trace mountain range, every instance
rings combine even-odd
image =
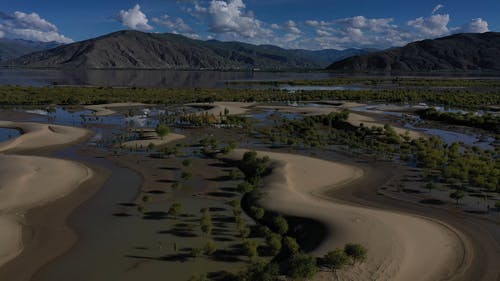
[[[318,51],[302,50],[290,50],[270,45],[255,45],[238,42],[223,42],[215,40],[202,41],[188,38],[180,35],[172,34],[147,33],[128,30],[116,32],[96,38],[61,46],[48,50],[32,53],[7,62],[11,66],[16,66],[42,68],[78,68],[101,69],[198,69],[221,70],[255,69],[270,70],[301,69],[322,69],[335,61],[351,56],[368,52],[368,50],[351,49],[343,50],[322,50]]]
[[[24,55],[38,51],[41,51],[57,47],[62,44],[55,42],[42,42],[34,41],[19,39],[14,39],[0,38],[0,62],[14,59]]]
[[[368,72],[392,72],[411,73],[418,72],[422,73],[437,72],[487,72],[492,71],[496,72],[500,71],[500,33],[496,32],[489,32],[485,33],[471,33],[457,34],[432,40],[426,40],[414,42],[400,48],[396,48],[354,56],[334,63],[327,68],[333,71],[340,72],[370,73]]]

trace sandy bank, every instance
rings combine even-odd
[[[136,149],[145,148],[152,144],[155,146],[160,146],[168,144],[168,143],[183,139],[185,138],[185,136],[180,134],[172,133],[171,133],[166,136],[162,138],[161,138],[154,132],[148,132],[152,135],[143,139],[125,142],[121,144],[122,147],[127,148]]]
[[[339,280],[443,280],[455,275],[463,259],[463,244],[455,230],[441,223],[421,217],[351,205],[331,200],[321,194],[325,191],[340,187],[363,176],[363,171],[355,167],[297,155],[267,152],[259,152],[260,156],[267,155],[275,162],[273,174],[265,179],[265,190],[267,195],[260,202],[265,208],[291,215],[312,218],[324,224],[330,232],[328,237],[313,254],[322,255],[327,252],[350,242],[360,243],[368,247],[369,257],[367,262],[352,269],[338,274]],[[318,279],[327,280],[334,277],[331,273],[319,275]],[[232,156],[240,158],[244,151],[238,150]]]
[[[353,103],[344,104],[338,106],[330,105],[332,106],[302,106],[298,107],[294,106],[257,106],[256,108],[271,110],[276,110],[280,112],[292,113],[301,114],[307,116],[321,115],[325,115],[354,107],[359,106],[359,104]],[[358,127],[362,124],[367,127],[384,127],[384,123],[376,119],[359,113],[355,113],[351,111],[348,118],[347,122],[354,126]],[[426,136],[421,132],[407,129],[395,126],[393,126],[394,129],[398,134],[403,135],[408,132],[410,137],[415,139]]]
[[[23,131],[22,135],[14,139],[0,143],[0,152],[26,150],[52,146],[65,144],[75,142],[87,136],[90,132],[87,130],[79,128],[65,126],[23,122],[0,121],[0,127],[19,129]]]
[[[128,107],[133,107],[146,106],[146,104],[140,103],[111,103],[107,104],[91,105],[85,106],[86,109],[94,111],[94,115],[99,116],[103,116],[112,115],[116,113],[117,112],[113,110],[113,108]]]
[[[80,164],[69,161],[43,157],[8,155],[0,155],[0,224],[3,233],[0,237],[0,244],[7,247],[0,247],[0,265],[15,257],[22,249],[20,230],[25,212],[30,209],[58,199],[63,197],[75,190],[80,184],[92,176],[91,170]]]
[[[201,111],[210,115],[219,116],[219,114],[224,114],[226,108],[229,112],[229,115],[241,115],[246,113],[251,110],[251,107],[255,106],[256,103],[234,102],[217,102],[213,103],[195,103],[185,104],[186,106],[207,108],[208,109]]]
[[[0,238],[0,266],[19,255],[23,249],[22,238],[22,227],[25,223],[24,216],[28,210],[45,204],[63,197],[75,190],[81,183],[89,179],[92,175],[91,170],[80,164],[69,161],[49,158],[25,155],[21,156],[10,154],[0,154],[0,227],[1,231]],[[21,129],[24,133],[15,139],[0,143],[0,152],[12,153],[17,151],[30,150],[75,142],[87,136],[90,132],[83,129],[63,126],[33,123],[28,123],[4,121],[0,121],[0,127]]]

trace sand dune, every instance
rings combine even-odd
[[[156,134],[152,138],[130,141],[122,143],[121,146],[125,148],[137,149],[141,148],[145,148],[151,144],[155,145],[153,146],[158,146],[165,145],[171,142],[185,138],[185,136],[180,134],[171,133],[166,136],[162,138],[158,137]]]
[[[359,106],[359,104],[353,103],[351,104],[349,103],[345,105],[335,106],[323,106],[319,107],[313,106],[305,106],[301,107],[291,106],[258,106],[255,108],[276,110],[280,112],[304,114],[306,116],[322,115],[326,115],[334,112],[338,112],[343,109],[347,109],[353,107]],[[374,118],[364,115],[358,113],[350,112],[349,117],[347,121],[352,125],[358,127],[362,124],[367,127],[384,127],[385,124],[379,121]],[[393,126],[394,130],[401,135],[408,133],[410,137],[415,139],[426,136],[421,132]]]
[[[14,122],[8,121],[0,121],[0,127],[20,129],[23,133],[22,135],[9,141],[0,143],[0,152],[15,150],[15,151],[22,150],[26,150],[52,146],[75,142],[91,133],[84,129],[65,126],[54,125],[35,123]]]
[[[6,154],[0,154],[0,265],[4,264],[21,253],[23,247],[22,240],[22,227],[24,223],[24,214],[30,209],[64,197],[93,175],[91,170],[83,165],[74,162],[44,157]],[[24,133],[17,138],[0,144],[0,152],[7,152],[11,153],[17,151],[66,144],[77,141],[89,134],[87,130],[69,127],[32,123],[21,123],[0,121],[0,127],[15,128],[21,129]]]
[[[213,103],[194,103],[186,104],[186,106],[195,107],[207,107],[208,109],[201,112],[207,112],[207,113],[218,117],[220,113],[224,114],[225,109],[229,110],[229,115],[239,115],[244,114],[251,110],[250,106],[251,107],[255,105],[255,103],[235,102],[217,102]]]
[[[112,110],[112,108],[129,107],[133,107],[144,106],[147,104],[139,103],[108,103],[110,104],[89,105],[84,107],[87,109],[94,111],[94,115],[97,116],[103,116],[112,115],[116,113],[116,111]]]
[[[324,224],[329,229],[329,236],[312,254],[322,255],[349,242],[360,243],[366,246],[369,252],[368,261],[347,271],[342,271],[335,275],[341,280],[444,280],[456,274],[462,261],[464,250],[462,242],[457,232],[444,224],[425,218],[399,213],[367,208],[334,201],[322,195],[322,191],[340,187],[363,176],[363,171],[355,167],[298,155],[264,152],[259,152],[260,156],[267,155],[276,163],[272,174],[265,179],[266,196],[260,201],[264,208],[291,215],[312,218]],[[334,277],[331,273],[319,275],[318,280],[330,280]],[[238,149],[232,156],[240,159],[244,151]]]

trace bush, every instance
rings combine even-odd
[[[273,226],[272,226],[275,231],[280,234],[283,235],[287,233],[289,228],[288,224],[286,220],[283,216],[279,215],[274,217],[272,222]]]
[[[265,214],[265,210],[263,208],[252,206],[250,209],[250,214],[254,219],[259,220],[263,218]]]
[[[238,184],[237,188],[240,193],[246,193],[250,192],[254,190],[254,186],[250,183],[245,181],[245,182]]]
[[[367,249],[363,246],[359,244],[357,244],[349,243],[345,245],[344,250],[346,254],[352,258],[354,262],[362,262],[366,260],[367,256]]]
[[[341,249],[336,249],[336,250],[328,252],[323,258],[323,264],[328,268],[333,271],[341,269],[350,264],[352,261],[350,256],[346,254],[346,252]]]
[[[236,280],[241,281],[275,281],[279,273],[279,266],[274,263],[265,264],[267,263],[260,261],[251,264],[245,271],[239,273]]]
[[[274,256],[278,254],[281,250],[282,246],[282,239],[280,235],[274,233],[270,233],[267,237],[266,235],[266,242],[269,249],[269,251],[270,255]]]
[[[203,248],[204,253],[207,255],[211,255],[215,253],[217,249],[215,242],[212,240],[208,240],[210,241],[207,241]]]
[[[288,264],[287,276],[297,279],[308,279],[314,277],[318,271],[317,263],[316,262],[316,258],[305,254],[299,254],[292,256],[290,260],[289,259]]]
[[[163,140],[163,137],[167,136],[170,132],[170,129],[166,124],[162,123],[156,126],[155,130],[159,137],[160,136]]]

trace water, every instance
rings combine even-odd
[[[18,130],[14,129],[0,128],[0,142],[7,141],[11,139],[15,138],[21,135],[21,132]]]
[[[288,72],[238,72],[206,71],[184,71],[162,70],[63,70],[51,69],[47,70],[27,69],[18,69],[0,68],[0,85],[42,86],[53,85],[81,85],[104,86],[127,87],[155,87],[178,88],[228,88],[227,81],[278,81],[303,79],[312,80],[319,80],[331,78],[335,76],[335,74],[324,72],[312,72],[308,73]],[[243,88],[253,87],[248,85]]]

